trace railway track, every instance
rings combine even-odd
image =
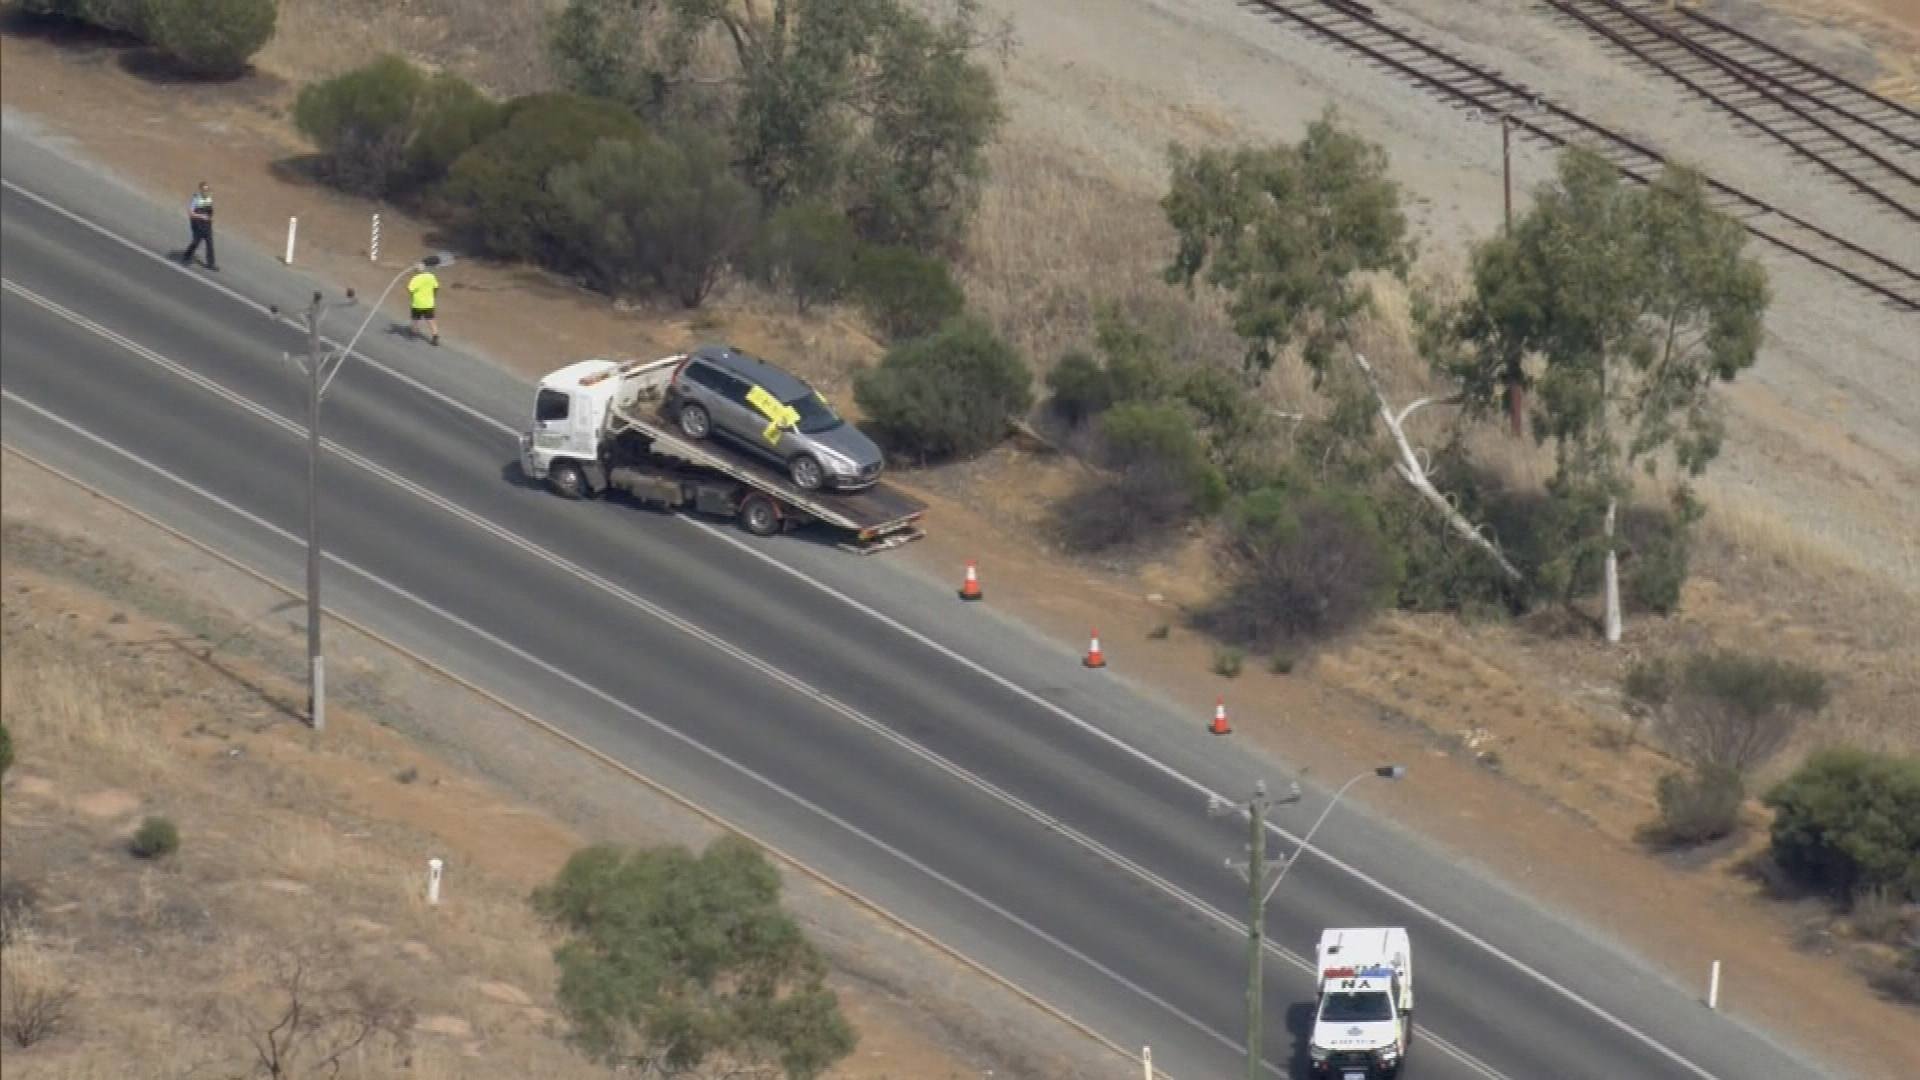
[[[1651,183],[1668,163],[1665,156],[1637,141],[1586,118],[1501,75],[1390,25],[1359,0],[1238,0],[1243,6],[1270,16],[1410,82],[1454,106],[1509,122],[1518,130],[1556,148],[1575,143],[1588,145],[1611,161],[1623,175],[1639,183]],[[1743,223],[1752,235],[1844,279],[1907,312],[1920,311],[1920,273],[1712,177],[1705,176],[1714,205]]]
[[[1920,222],[1920,112],[1889,100],[1743,32],[1685,8],[1663,16],[1665,5],[1641,0],[1541,0],[1551,11],[1579,24],[1643,66],[1669,78],[1826,173],[1913,222]]]

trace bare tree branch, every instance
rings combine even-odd
[[[1518,582],[1524,578],[1484,531],[1485,526],[1476,526],[1465,517],[1449,499],[1433,486],[1428,471],[1405,433],[1404,422],[1415,410],[1429,404],[1453,403],[1457,398],[1423,398],[1409,405],[1396,414],[1371,366],[1363,355],[1356,351],[1350,354],[1365,377],[1377,400],[1381,417],[1388,429],[1396,448],[1395,470],[1418,493],[1440,512],[1455,532],[1491,557],[1511,581]]]
[[[366,1045],[385,1042],[404,1048],[413,1022],[412,1010],[390,994],[357,980],[334,986],[315,979],[306,957],[288,955],[275,962],[272,1004],[265,1013],[249,1010],[240,1019],[260,1073],[274,1080],[303,1080],[308,1077],[337,1075],[350,1056]]]

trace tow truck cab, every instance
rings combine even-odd
[[[1320,987],[1309,1051],[1311,1075],[1318,1080],[1387,1080],[1398,1075],[1405,1060],[1412,1033],[1413,996],[1410,939],[1402,928],[1340,928],[1323,930],[1317,952]]]

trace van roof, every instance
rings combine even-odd
[[[1408,966],[1410,959],[1410,940],[1404,928],[1334,928],[1322,930],[1317,958],[1322,979],[1333,971],[1341,972],[1343,977],[1377,977]]]
[[[695,350],[691,356],[696,360],[705,361],[759,385],[784,403],[813,394],[813,388],[798,378],[759,359],[742,352],[729,345],[706,345]]]

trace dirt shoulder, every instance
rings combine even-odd
[[[1920,751],[1920,606],[1846,559],[1765,515],[1716,512],[1682,618],[1633,625],[1631,650],[1607,653],[1545,621],[1509,626],[1396,616],[1284,677],[1255,669],[1232,681],[1209,674],[1213,648],[1180,628],[1182,607],[1203,595],[1213,572],[1200,545],[1127,562],[1071,563],[1048,549],[1043,502],[1073,484],[1072,467],[1015,445],[966,467],[904,478],[933,503],[933,535],[899,554],[947,574],[976,559],[988,581],[990,602],[1076,644],[1096,622],[1114,669],[1196,706],[1196,726],[1218,692],[1228,695],[1241,736],[1318,775],[1341,775],[1386,756],[1416,763],[1420,780],[1364,796],[1378,808],[1618,939],[1683,982],[1700,982],[1713,959],[1743,974],[1726,988],[1726,1007],[1868,1076],[1920,1075],[1914,1014],[1875,998],[1840,957],[1797,947],[1814,910],[1777,905],[1741,869],[1765,826],[1757,811],[1743,835],[1683,863],[1650,858],[1631,839],[1652,811],[1652,779],[1670,763],[1634,736],[1616,689],[1634,657],[1704,643],[1783,642],[1839,677],[1830,728],[1816,734]],[[115,57],[9,38],[0,44],[0,89],[9,105],[31,113],[163,200],[207,176],[222,186],[222,227],[278,251],[289,214],[301,218],[298,264],[361,290],[380,288],[400,265],[393,253],[422,250],[428,229],[385,214],[380,267],[366,258],[370,206],[284,180],[273,164],[305,150],[285,128],[286,87],[267,78],[238,98],[231,89],[150,85],[122,71]],[[1112,23],[1113,41],[1083,42],[1100,60],[1057,72],[1035,59],[1012,71],[1017,129],[998,152],[1033,182],[997,187],[987,200],[1001,236],[1046,219],[1062,253],[1055,263],[1002,245],[975,274],[992,273],[984,303],[1016,293],[1037,298],[1020,325],[1043,357],[1070,332],[1045,328],[1035,309],[1054,311],[1070,327],[1106,278],[1140,285],[1138,249],[1159,241],[1132,211],[1151,204],[1153,157],[1144,144],[1183,128],[1217,136],[1272,130],[1307,107],[1297,102],[1254,124],[1245,105],[1202,93],[1145,101],[1179,73],[1136,62],[1124,86],[1108,79],[1137,44]],[[876,349],[856,324],[831,313],[801,318],[731,302],[694,318],[620,309],[530,270],[465,262],[448,276],[443,303],[447,336],[528,374],[580,354],[647,355],[715,336],[783,357],[835,392]],[[1065,63],[1080,28],[1064,15],[1028,27],[1032,55]],[[1498,192],[1493,176],[1443,174],[1425,186],[1459,202]],[[1171,55],[1207,63],[1201,36],[1187,28],[1161,40]],[[1130,116],[1139,123],[1125,143],[1107,137]],[[1791,457],[1802,444],[1788,440],[1772,452]],[[1071,247],[1092,236],[1106,248]],[[1783,409],[1783,431],[1800,415]]]
[[[7,1047],[8,1076],[87,1080],[251,1067],[250,1042],[286,1003],[277,971],[304,962],[317,1007],[344,1002],[355,979],[387,991],[409,1045],[381,1043],[353,1056],[353,1077],[602,1077],[566,1043],[556,1007],[551,944],[525,901],[584,842],[705,844],[715,833],[694,817],[503,712],[343,629],[333,631],[335,702],[324,739],[301,724],[300,615],[279,593],[6,454],[4,464],[3,701],[18,761],[6,777],[0,852],[8,895],[7,994],[11,1016],[36,995],[75,990],[62,1027],[31,1048]],[[1088,1076],[1100,1054],[997,989],[803,878],[794,878],[789,901],[834,961],[833,984],[861,1035],[857,1055],[833,1072],[835,1080]],[[129,835],[150,814],[172,819],[182,839],[179,854],[151,863],[127,854]],[[425,902],[427,859],[445,860],[441,904]]]

